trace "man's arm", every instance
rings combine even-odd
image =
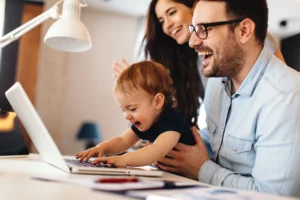
[[[208,153],[211,159],[212,157],[213,159],[214,153],[212,150],[209,139],[209,133],[207,128],[203,129],[199,131],[201,133],[199,133],[206,147]]]
[[[300,124],[299,126],[300,118],[300,94],[279,94],[279,97],[269,102],[262,110],[258,120],[256,134],[256,141],[253,148],[255,149],[256,153],[255,164],[252,171],[252,176],[248,177],[242,175],[226,169],[211,161],[208,161],[203,164],[200,170],[198,178],[200,181],[214,185],[254,191],[285,195],[290,195],[299,196],[300,180]]]
[[[200,108],[198,122],[198,126],[200,129],[199,134],[200,134],[202,139],[206,146],[206,148],[209,154],[210,158],[213,158],[214,153],[213,152],[210,143],[209,136],[209,132],[207,128],[206,119],[206,112],[203,102]]]
[[[177,151],[171,151],[166,158],[162,159],[158,165],[164,170],[175,173],[213,185],[269,193],[285,195],[300,196],[300,141],[300,96],[299,92],[296,94],[279,94],[278,98],[267,103],[259,116],[256,133],[256,141],[253,148],[256,152],[255,164],[253,168],[251,176],[239,174],[223,167],[208,159],[208,154],[204,144],[196,129],[192,129],[196,142],[196,146],[190,146],[179,143],[176,147]]]

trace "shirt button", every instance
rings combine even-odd
[[[236,146],[232,149],[235,151],[237,151],[237,147]]]
[[[224,129],[225,127],[223,124],[221,128]]]

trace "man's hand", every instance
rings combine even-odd
[[[205,162],[210,159],[210,158],[205,145],[196,128],[197,127],[193,127],[192,130],[196,143],[194,146],[191,146],[180,143],[178,143],[175,147],[176,150],[172,150],[168,155],[157,163],[157,167],[158,166],[163,170],[173,173],[179,174],[184,176],[190,178],[198,180],[198,173],[200,169]]]

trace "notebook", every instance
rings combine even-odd
[[[98,166],[96,167],[87,163],[81,163],[75,159],[71,161],[66,162],[44,124],[33,106],[24,90],[19,82],[16,82],[13,86],[6,91],[5,94],[12,107],[28,133],[28,134],[39,153],[42,159],[49,164],[54,166],[64,171],[72,173],[87,174],[94,174],[117,175],[126,175],[149,176],[162,176],[163,172],[155,168],[149,167],[148,166],[142,167],[113,168],[105,166]],[[78,166],[80,165],[87,165],[85,166]]]

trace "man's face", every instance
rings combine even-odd
[[[241,47],[240,47],[236,38],[236,31],[232,32],[230,29],[230,25],[221,25],[219,26],[213,26],[207,28],[207,34],[208,34],[206,39],[201,39],[194,33],[193,33],[189,42],[190,47],[194,48],[196,52],[203,57],[203,67],[202,71],[205,77],[235,77],[241,70],[243,66],[244,60],[244,53]],[[226,3],[221,1],[200,1],[197,5],[194,12],[192,23],[195,26],[200,23],[210,23],[231,20],[234,18],[229,18],[226,13]]]

